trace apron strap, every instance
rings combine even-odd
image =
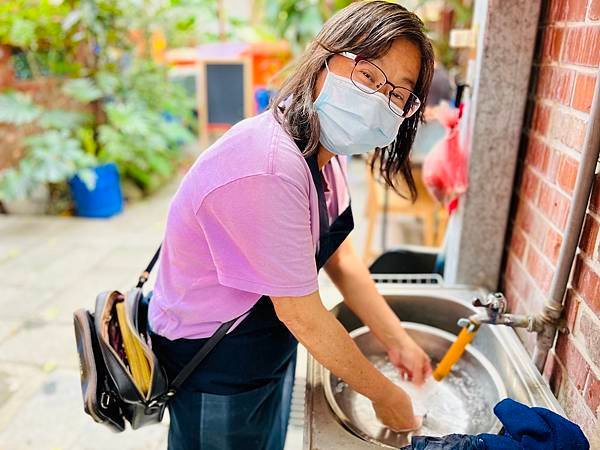
[[[317,157],[316,153],[307,158],[307,162],[309,166],[311,173],[317,192],[319,211],[319,226],[320,224],[319,236],[322,237],[327,231],[329,227],[329,219],[321,176],[321,172],[319,171]]]
[[[346,188],[348,195],[349,203],[351,203],[351,195],[348,178],[347,175],[343,169],[341,163],[339,159],[339,155],[336,155],[334,159],[336,159],[341,172],[343,176],[346,187]],[[352,157],[347,157],[350,158]],[[336,188],[337,190],[337,185]]]

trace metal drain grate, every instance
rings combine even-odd
[[[291,408],[284,450],[303,450],[304,423],[305,397],[306,377],[297,374],[294,383],[292,394]],[[298,352],[303,355],[298,357],[306,358],[306,352]]]
[[[305,397],[306,379],[305,377],[296,377],[294,383],[292,395],[291,409],[289,423],[289,427],[294,427],[303,430],[304,426]]]
[[[437,274],[371,274],[372,277],[375,283],[384,284],[393,284],[430,285],[432,284],[439,285],[443,284],[443,279],[441,275]]]

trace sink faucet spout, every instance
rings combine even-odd
[[[488,294],[484,299],[478,297],[474,299],[473,305],[484,309],[483,311],[472,315],[467,318],[460,319],[458,324],[463,327],[471,324],[477,327],[483,324],[503,325],[515,328],[522,328],[526,329],[530,332],[538,332],[540,328],[540,324],[534,315],[521,315],[506,313],[508,305],[505,296],[500,292]]]

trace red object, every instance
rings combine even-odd
[[[467,170],[468,160],[467,155],[460,143],[460,137],[458,127],[461,109],[449,109],[438,112],[438,119],[447,130],[445,137],[440,141],[426,157],[423,166],[423,181],[431,195],[447,207],[451,213],[457,206],[458,199],[467,189]]]

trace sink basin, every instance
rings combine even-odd
[[[438,436],[454,433],[473,434],[498,432],[501,428],[501,424],[492,412],[494,404],[506,397],[506,389],[497,371],[482,353],[469,346],[460,360],[445,379],[438,383],[432,380],[424,387],[420,389],[400,377],[397,370],[387,358],[385,349],[367,327],[361,327],[349,333],[357,345],[372,363],[390,379],[407,390],[413,399],[415,414],[424,416],[423,426],[417,433],[421,435]],[[323,367],[323,374],[325,394],[333,411],[344,426],[361,438],[391,448],[402,447],[409,444],[411,433],[396,433],[383,426],[376,417],[370,401],[365,397],[357,393],[339,378]],[[404,327],[408,333],[424,350],[431,358],[434,366],[439,362],[456,337],[452,334],[426,325],[408,322],[404,322]]]
[[[498,397],[505,395],[530,406],[542,406],[564,416],[564,412],[546,383],[537,370],[513,329],[508,327],[483,325],[469,347],[477,354],[484,355],[489,364],[483,363],[485,370],[492,380],[496,379],[495,371],[501,380]],[[407,285],[387,282],[376,284],[379,291],[402,321],[425,325],[455,336],[460,330],[456,323],[459,318],[469,316],[477,310],[470,303],[475,295],[486,295],[486,290],[463,286],[449,287],[434,285]],[[351,450],[374,449],[389,446],[385,441],[349,427],[344,418],[335,412],[335,403],[327,400],[327,389],[334,393],[331,375],[309,355],[308,360],[305,412],[304,450],[323,450],[338,449]],[[342,302],[331,311],[349,332],[365,326]],[[495,402],[490,398],[490,404]],[[495,430],[496,426],[489,425]]]

